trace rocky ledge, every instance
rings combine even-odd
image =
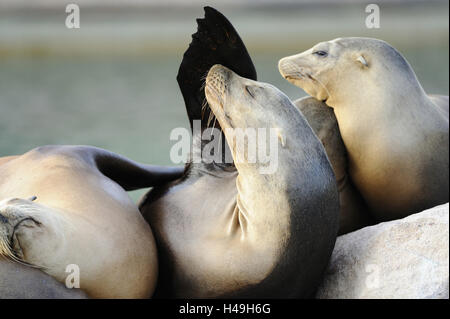
[[[317,293],[316,298],[449,298],[449,204],[447,203],[407,217],[403,219],[378,224],[338,237],[327,271],[322,284]]]

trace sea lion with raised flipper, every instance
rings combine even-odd
[[[322,145],[303,116],[283,93],[271,85],[255,81],[257,77],[252,62],[239,36],[227,19],[214,9],[205,7],[205,19],[198,20],[198,30],[183,59],[178,76],[178,80],[185,102],[190,121],[201,120],[203,131],[208,128],[209,111],[218,119],[211,125],[221,128],[234,161],[225,165],[219,161],[210,163],[188,163],[184,178],[163,187],[155,188],[143,198],[140,208],[154,231],[158,246],[160,266],[160,276],[155,296],[186,298],[246,297],[251,298],[289,298],[313,296],[332,251],[337,233],[339,205],[337,187],[332,169]],[[229,133],[229,128],[275,128],[277,133],[278,158],[277,169],[271,174],[261,174],[260,169],[263,164],[235,160],[245,157]],[[194,137],[192,154],[201,153],[204,143]],[[202,79],[207,72],[206,87],[202,90]],[[202,106],[205,95],[207,102],[202,118]]]
[[[374,217],[379,221],[397,219],[449,201],[449,140],[448,97],[427,95],[418,80],[412,68],[403,56],[395,49],[384,41],[368,38],[339,38],[332,41],[322,42],[302,53],[284,58],[279,61],[279,71],[289,81],[305,90],[309,94],[333,108],[349,158],[349,172],[352,180],[368,205]]]
[[[0,278],[7,276],[6,284],[0,287],[0,298],[36,296],[38,289],[46,292],[43,296],[77,297],[83,296],[83,292],[72,292],[48,278],[47,274],[64,284],[71,271],[67,273],[67,266],[74,265],[78,266],[80,287],[90,298],[146,298],[151,296],[156,284],[158,271],[157,254],[152,231],[141,215],[137,207],[128,196],[126,191],[165,183],[181,176],[183,168],[169,168],[139,164],[116,154],[95,147],[79,146],[44,146],[32,150],[22,155],[0,159],[0,256]],[[8,258],[16,263],[16,267],[2,258]],[[24,288],[33,290],[25,293]]]

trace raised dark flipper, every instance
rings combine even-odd
[[[257,79],[256,71],[252,61],[243,42],[231,23],[218,11],[210,7],[205,7],[205,17],[202,19],[197,19],[198,28],[196,33],[192,35],[192,40],[187,51],[184,54],[178,73],[177,80],[184,99],[190,123],[192,128],[193,120],[198,120],[202,119],[202,129],[207,127],[207,123],[210,113],[210,109],[205,107],[205,113],[202,118],[202,104],[206,103],[205,94],[203,89],[205,77],[210,68],[216,64],[220,64],[232,70],[239,75],[253,80]]]

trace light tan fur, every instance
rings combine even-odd
[[[448,201],[449,181],[448,169],[449,147],[448,97],[431,97],[427,96],[410,66],[401,54],[384,41],[366,38],[340,38],[332,41],[319,43],[312,48],[302,53],[281,59],[279,63],[280,72],[287,80],[300,87],[316,99],[321,100],[334,109],[342,137],[349,156],[349,171],[352,179],[378,220],[388,220],[402,217]]]
[[[340,134],[336,118],[332,109],[322,102],[312,97],[305,97],[295,101],[294,104],[300,110],[319,139],[322,143],[332,166],[338,186],[340,202],[339,229],[338,236],[364,227],[372,223],[368,212],[368,208],[361,196],[354,186],[348,175],[348,163],[346,150]]]
[[[286,96],[272,85],[244,78],[222,65],[215,65],[210,69],[206,78],[205,93],[208,104],[223,131],[235,165],[225,170],[218,165],[191,164],[184,179],[165,188],[153,190],[141,203],[140,208],[152,227],[159,244],[159,259],[162,265],[157,294],[162,297],[193,298],[299,298],[312,296],[320,280],[333,248],[338,228],[338,192],[332,169],[323,147],[304,117]],[[253,144],[257,151],[265,144],[270,143],[270,149],[266,148],[266,152],[276,152],[274,169],[266,174],[261,173],[261,168],[267,168],[268,164],[258,159],[254,161],[247,161],[246,150]],[[269,132],[258,142],[246,138],[244,143],[239,143],[232,129],[274,129],[275,145],[269,141]],[[194,140],[195,152],[201,151],[201,145]]]
[[[136,205],[132,202],[123,188],[100,172],[88,153],[98,150],[82,147],[54,147],[50,146],[36,149],[17,157],[0,160],[0,251],[1,255],[23,263],[31,264],[65,284],[67,278],[66,267],[72,264],[79,266],[81,288],[92,298],[146,298],[151,296],[157,280],[157,253],[152,231],[141,215]],[[14,280],[10,279],[11,287],[0,287],[0,297],[4,288],[6,295],[14,294]],[[26,292],[18,291],[17,296]],[[38,196],[35,200],[30,196]],[[30,286],[38,286],[32,282]]]

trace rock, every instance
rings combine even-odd
[[[449,298],[449,204],[447,203],[407,217],[403,219],[378,224],[341,236],[337,240],[330,262],[322,283],[318,290],[316,298]]]

